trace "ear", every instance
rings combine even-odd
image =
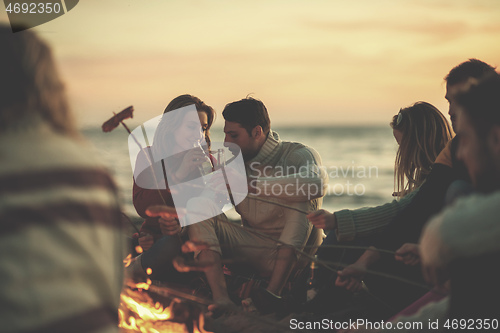
[[[263,134],[263,130],[261,126],[259,125],[258,125],[252,129],[252,136],[255,138],[260,138]]]

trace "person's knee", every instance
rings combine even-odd
[[[192,225],[200,222],[209,221],[209,223],[213,223],[213,218],[221,213],[215,203],[211,200],[207,198],[201,197],[196,197],[189,200],[186,206],[186,215],[184,219],[187,225]]]

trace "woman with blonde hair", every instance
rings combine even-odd
[[[393,195],[399,199],[380,206],[350,210],[342,210],[332,213],[322,210],[310,213],[307,218],[318,228],[332,230],[322,244],[327,245],[336,244],[340,242],[352,245],[368,245],[388,226],[396,215],[409,204],[428,175],[436,158],[451,138],[453,133],[450,125],[441,112],[431,104],[424,102],[418,102],[408,107],[402,108],[392,119],[390,125],[393,130],[393,134],[399,145],[395,162],[395,191]],[[359,254],[348,252],[346,257],[345,253],[330,249],[326,247],[318,249],[318,257],[323,260],[336,261],[340,260],[353,262]],[[342,281],[338,278],[337,285],[354,290],[360,286],[360,279],[346,279]],[[374,251],[367,251],[366,257]],[[327,279],[326,273],[321,277]]]
[[[429,173],[436,158],[451,138],[453,133],[450,125],[441,112],[431,104],[424,102],[417,102],[411,106],[401,109],[398,114],[394,116],[390,125],[392,127],[394,136],[399,145],[395,163],[395,192],[392,194],[400,199],[377,207],[352,210],[341,210],[332,214],[324,210],[313,212],[308,215],[309,220],[318,228],[329,230],[335,230],[335,235],[339,241],[351,241],[359,237],[367,237],[381,230],[388,225],[398,212],[408,205],[418,189],[422,184]]]
[[[424,102],[418,102],[409,107],[403,108],[394,116],[390,125],[392,129],[399,146],[396,156],[395,167],[395,187],[396,191],[393,195],[400,198],[421,186],[427,176],[430,172],[432,165],[441,151],[452,137],[452,130],[448,122],[440,111],[431,104]]]

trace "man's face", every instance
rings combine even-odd
[[[463,91],[468,86],[466,81],[462,83],[458,83],[453,85],[447,85],[445,99],[448,101],[449,105],[449,114],[452,125],[453,130],[457,133],[457,107],[458,107],[455,99],[458,92]]]
[[[239,146],[244,160],[247,161],[256,156],[259,150],[259,146],[256,140],[248,134],[247,130],[240,125],[240,124],[235,122],[225,121],[224,131],[225,135],[224,143],[231,143],[235,144]],[[234,155],[235,152],[232,151]]]
[[[478,137],[476,130],[471,123],[469,119],[460,106],[456,106],[456,111],[458,115],[457,120],[457,134],[459,138],[459,145],[457,153],[457,157],[465,163],[467,169],[473,185],[476,189],[482,192],[489,192],[495,189],[495,183],[496,175],[494,159],[490,145],[487,140]]]

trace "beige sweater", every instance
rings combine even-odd
[[[256,180],[256,195],[263,198],[287,204],[305,211],[313,211],[320,208],[323,195],[328,183],[327,173],[321,166],[321,158],[315,150],[300,143],[280,141],[278,133],[271,131],[265,143],[257,155],[251,160],[246,162],[247,176]],[[256,200],[250,195],[235,208],[242,218],[244,225],[248,226],[278,238],[285,243],[302,248],[307,240],[313,227],[304,214],[292,210]]]

